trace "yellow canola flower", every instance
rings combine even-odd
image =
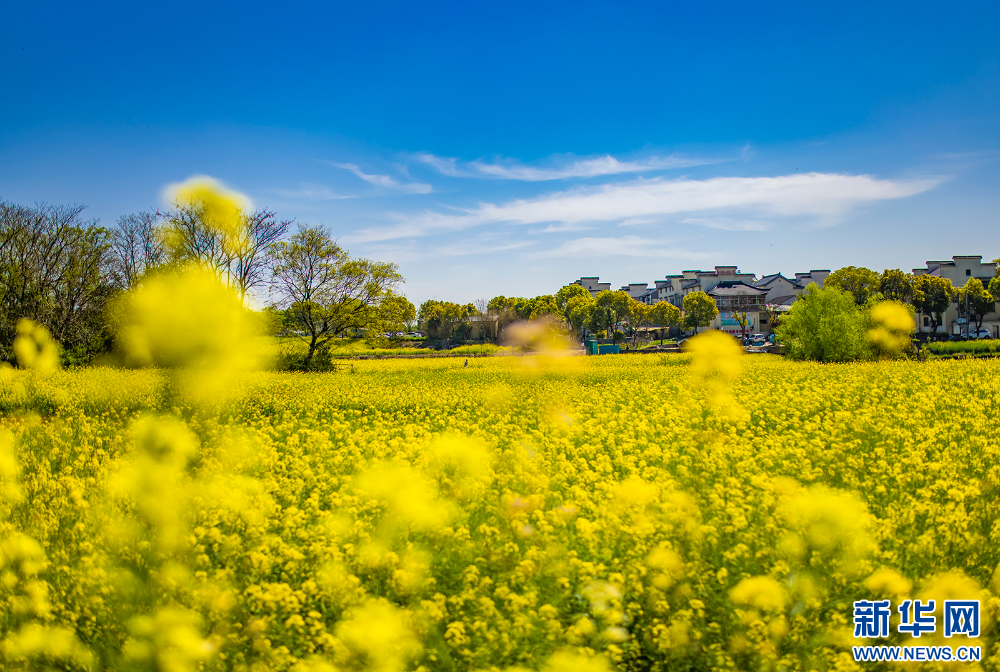
[[[367,601],[361,606],[348,611],[344,620],[337,625],[336,635],[347,648],[354,662],[373,672],[402,672],[407,666],[408,662],[420,652],[421,647],[404,613],[383,599],[373,599]]]
[[[59,347],[46,328],[28,319],[24,318],[17,323],[17,334],[13,346],[14,352],[20,367],[35,370],[41,373],[50,373],[59,368]]]
[[[158,550],[169,554],[182,544],[187,527],[186,519],[192,487],[186,473],[187,464],[197,449],[197,439],[179,419],[166,418],[147,418],[137,421],[132,428],[134,439],[134,453],[131,460],[109,479],[109,491],[114,495],[135,503],[136,511],[153,532]],[[120,541],[127,541],[129,533],[127,529],[110,528],[124,537]]]
[[[747,578],[742,580],[729,591],[730,598],[735,604],[748,605],[766,611],[780,611],[785,607],[788,598],[784,587],[773,578],[768,576],[757,576]]]
[[[884,594],[896,596],[904,596],[909,594],[912,588],[912,582],[890,568],[885,567],[881,567],[865,580],[864,584],[867,589],[877,594]]]
[[[791,556],[806,560],[812,550],[819,551],[824,561],[838,563],[844,570],[853,572],[861,567],[857,563],[871,554],[875,545],[870,533],[871,517],[865,506],[854,494],[835,490],[824,486],[815,486],[801,491],[786,501],[781,510],[792,531],[783,541],[783,547]]]
[[[518,322],[507,326],[504,331],[504,345],[519,348],[525,348],[532,356],[519,357],[520,372],[528,374],[552,373],[557,374],[575,374],[581,372],[583,365],[582,351],[573,345],[560,322],[550,316],[545,316],[535,320]]]
[[[683,349],[692,355],[691,362],[691,375],[693,383],[705,391],[709,404],[734,420],[744,415],[731,394],[731,389],[741,375],[743,350],[735,338],[718,330],[709,330],[684,341]]]
[[[17,460],[14,439],[8,432],[0,432],[0,504],[9,503],[19,503],[23,498],[23,492],[18,482],[20,470]],[[2,518],[2,508],[0,508],[0,521]]]
[[[657,500],[659,495],[659,488],[654,484],[647,482],[640,478],[633,476],[627,479],[618,485],[615,492],[616,499],[627,507],[641,510],[651,503]]]
[[[492,476],[492,456],[482,441],[460,435],[449,433],[432,441],[426,452],[426,472],[436,475],[443,491],[461,499],[466,499],[483,495]]]
[[[138,616],[129,624],[133,639],[126,643],[125,652],[128,657],[137,661],[152,663],[156,669],[166,672],[189,672],[203,668],[201,664],[213,656],[215,647],[200,634],[200,617],[194,611],[173,607],[165,607],[148,616]]]
[[[448,523],[454,516],[454,509],[448,501],[440,499],[433,484],[419,472],[409,466],[380,466],[363,474],[358,478],[356,487],[360,491],[386,504],[386,518],[390,526],[395,527],[401,526],[423,531],[432,531]]]
[[[543,667],[541,672],[611,672],[611,667],[608,660],[602,656],[587,656],[571,651],[558,651],[548,659]]]
[[[40,670],[53,669],[48,665],[55,662],[67,665],[69,669],[80,669],[89,670],[94,668],[93,654],[81,643],[72,629],[63,627],[43,625],[39,623],[29,623],[0,643],[0,661],[7,661],[11,670],[18,669]]]

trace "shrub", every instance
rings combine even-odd
[[[784,348],[785,353],[790,359],[830,362],[842,362],[869,359],[873,357],[872,347],[866,336],[867,318],[865,310],[856,304],[853,295],[834,287],[819,288],[815,283],[811,283],[786,314],[776,333]]]

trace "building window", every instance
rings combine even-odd
[[[924,316],[923,319],[923,326],[927,327],[928,325],[929,327],[929,318],[928,316]]]
[[[968,276],[971,276],[971,269],[966,269],[965,273],[967,277]]]

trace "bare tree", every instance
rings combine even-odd
[[[274,212],[264,209],[245,215],[246,240],[237,246],[229,265],[229,270],[235,286],[243,299],[252,290],[267,283],[269,279],[267,271],[275,246],[287,232],[294,220],[279,220]]]
[[[253,289],[266,283],[268,279],[267,269],[273,247],[288,231],[294,220],[280,220],[273,211],[265,209],[243,214],[241,225],[233,231],[221,231],[207,223],[203,209],[196,206],[178,206],[165,215],[165,234],[171,259],[175,262],[192,260],[216,269],[226,282],[236,290],[242,299]]]
[[[141,212],[120,217],[111,233],[111,248],[113,259],[113,271],[117,284],[123,289],[131,289],[151,269],[165,263],[166,255],[160,224],[162,217],[158,212]]]

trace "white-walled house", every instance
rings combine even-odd
[[[737,266],[715,266],[714,271],[690,270],[684,270],[682,274],[665,276],[664,280],[655,280],[655,289],[643,295],[642,300],[650,304],[654,304],[660,301],[667,301],[678,307],[682,307],[684,296],[692,292],[708,292],[722,282],[744,282],[751,285],[755,278],[755,274],[740,273]]]
[[[611,288],[611,283],[601,283],[598,276],[592,277],[583,277],[569,284],[574,284],[579,285],[586,289],[594,296],[601,291],[609,291]]]
[[[780,273],[765,275],[752,284],[756,287],[767,290],[767,303],[778,305],[790,305],[805,289],[811,283],[815,282],[821,288],[830,272],[827,268],[819,270],[812,270],[807,273],[794,273],[794,279],[787,278]]]
[[[711,327],[737,336],[743,332],[737,319],[736,313],[745,313],[748,321],[746,333],[770,333],[768,318],[765,307],[766,301],[766,290],[741,281],[725,281],[718,283],[707,294],[715,300],[719,313],[713,321]]]
[[[997,264],[993,262],[982,263],[982,255],[968,255],[966,256],[953,256],[950,261],[926,261],[926,267],[913,269],[913,275],[927,275],[949,279],[956,289],[963,287],[970,278],[978,278],[986,288],[996,273]],[[962,318],[964,318],[964,307],[952,302],[944,315],[943,324],[938,327],[938,334],[957,334],[962,332]],[[994,311],[984,317],[982,328],[989,330],[993,337],[1000,337],[1000,316],[994,303]],[[930,316],[917,313],[917,329],[922,333],[931,333]]]

